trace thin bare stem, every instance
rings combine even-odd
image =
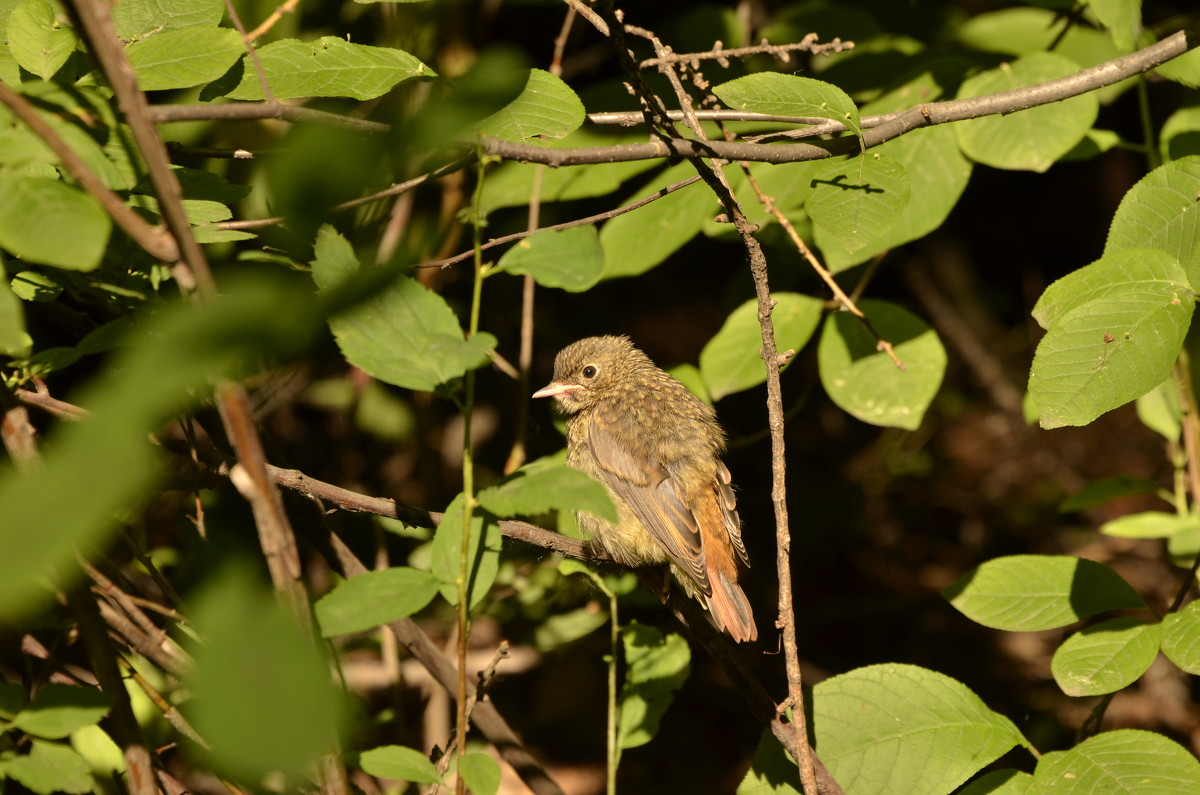
[[[853,300],[841,288],[831,274],[813,253],[784,214],[778,208],[771,197],[762,190],[757,180],[750,171],[748,162],[741,162],[743,171],[763,207],[771,214],[785,231],[799,252],[830,289],[838,303],[862,322],[875,338],[877,349],[885,352],[899,370],[905,370],[904,363],[895,352],[893,345],[876,331],[870,321]]]
[[[810,33],[799,42],[773,45],[765,38],[757,45],[725,49],[719,41],[712,50],[702,52],[679,54],[673,52],[640,62],[638,67],[645,68],[667,64],[691,64],[696,65],[703,60],[716,60],[722,66],[728,66],[728,58],[739,58],[757,54],[770,54],[778,57],[785,63],[790,62],[790,54],[796,52],[807,52],[819,55],[843,52],[854,48],[854,42],[844,42],[838,38],[824,44],[817,44],[817,33]]]
[[[226,10],[237,31],[241,35],[245,49],[254,66],[265,100],[269,102],[275,102],[276,100],[272,92],[264,69],[258,54],[253,44],[253,37],[249,36],[231,0],[225,0]]]
[[[647,197],[615,209],[583,218],[546,227],[515,233],[490,240],[480,246],[481,250],[486,250],[496,246],[517,241],[546,230],[559,230],[597,223],[630,212],[664,197],[676,191],[700,181],[700,176],[693,176],[664,187]],[[416,267],[429,268],[436,267],[443,268],[469,258],[476,252],[472,249],[452,257],[425,262]]]
[[[259,38],[269,31],[285,14],[292,13],[299,3],[299,0],[287,0],[276,8],[264,21],[248,34],[249,41],[253,41]]]

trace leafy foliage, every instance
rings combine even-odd
[[[543,747],[595,739],[536,725],[547,714],[592,726],[585,698],[609,626],[609,784],[668,791],[683,771],[716,788],[706,765],[747,759],[761,723],[673,719],[672,711],[723,704],[728,681],[780,698],[783,654],[725,677],[681,635],[652,626],[664,613],[628,570],[598,568],[504,540],[505,533],[548,545],[529,519],[578,537],[577,512],[620,521],[611,493],[549,452],[563,445],[553,422],[527,399],[558,346],[587,333],[628,333],[722,415],[754,575],[744,580],[761,627],[772,614],[771,509],[790,505],[802,615],[811,636],[892,639],[938,627],[939,644],[887,661],[801,649],[831,676],[812,686],[809,722],[817,753],[847,793],[1195,792],[1200,786],[1191,725],[1103,715],[1078,728],[1076,712],[1033,699],[986,706],[989,669],[956,653],[965,619],[997,631],[1047,633],[1043,658],[1065,702],[1134,691],[1161,651],[1180,687],[1200,671],[1200,610],[1188,601],[1200,539],[1194,308],[1200,284],[1200,120],[1190,94],[1200,82],[1195,50],[1157,67],[1153,82],[1111,63],[1179,25],[1152,4],[1109,0],[977,11],[975,3],[785,3],[750,22],[722,6],[622,8],[625,41],[587,15],[573,16],[549,62],[548,5],[488,5],[466,29],[428,4],[350,2],[293,10],[217,0],[122,0],[99,18],[80,2],[0,0],[0,433],[10,460],[0,469],[0,613],[7,631],[0,652],[0,779],[36,793],[108,791],[154,773],[130,749],[149,748],[184,790],[217,775],[243,788],[296,789],[305,776],[368,777],[497,793],[507,764],[546,777],[514,738],[529,730]],[[1076,196],[1074,221],[1031,216],[1000,232],[1002,209],[971,194],[1017,180],[1028,197],[1065,174],[1106,173],[1096,197]],[[380,637],[383,625],[462,707],[456,738],[420,736],[401,688],[417,678]],[[738,793],[800,792],[795,759],[765,731]],[[1045,431],[1068,425],[1120,436],[1119,451],[1074,468]],[[850,631],[853,612],[816,591],[831,579],[877,590],[858,601],[887,604],[886,630]],[[938,589],[955,610],[918,622],[903,595]],[[998,422],[1028,455],[1007,469],[990,445]],[[637,79],[607,50],[584,48],[580,27],[634,55]],[[929,522],[985,497],[987,520]],[[1025,409],[1041,429],[1023,427],[1013,368],[1028,369]],[[977,237],[1002,242],[1004,268],[987,268]],[[1078,95],[1043,103],[1048,83],[1075,78]],[[755,405],[778,385],[784,397],[769,425]],[[763,363],[763,320],[771,317],[779,358]],[[509,642],[533,676],[504,678]],[[1025,735],[1007,716],[1045,709]],[[272,478],[314,503],[279,499]],[[1025,312],[1045,331],[1033,349]],[[369,521],[334,508],[402,517]],[[885,505],[910,502],[907,524]],[[467,700],[478,719],[466,745]]]

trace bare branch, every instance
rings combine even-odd
[[[555,231],[604,221],[632,211],[699,181],[700,176],[688,178],[664,187],[649,196],[616,209],[571,221],[512,234],[490,240],[480,246],[483,250],[520,240],[542,231],[553,230]],[[427,268],[436,267],[443,268],[474,256],[474,248],[452,257],[423,263],[417,267]]]
[[[285,14],[292,13],[297,5],[299,4],[299,0],[287,0],[276,8],[264,21],[248,34],[247,38],[251,41],[258,39],[270,30]]]
[[[273,119],[320,124],[340,127],[363,134],[386,134],[393,128],[389,125],[299,106],[279,103],[238,103],[234,104],[162,105],[149,106],[146,110],[147,118],[156,124],[184,121],[208,120],[217,121],[239,121]]]
[[[919,105],[880,121],[863,134],[863,145],[869,149],[920,127],[1014,112],[1060,101],[1111,85],[1154,68],[1200,44],[1200,24],[1174,34],[1142,50],[1080,71],[1070,76],[1027,87],[974,98],[941,101]],[[551,149],[484,138],[483,147],[487,153],[522,162],[538,162],[553,166],[576,165],[669,157],[713,157],[728,160],[778,163],[799,162],[860,152],[858,142],[852,136],[818,144],[775,145],[719,141],[697,141],[681,138],[667,138],[646,143],[604,147]]]
[[[739,58],[755,54],[768,54],[777,56],[785,63],[790,62],[790,54],[794,52],[809,52],[819,55],[824,55],[851,50],[855,46],[853,42],[844,42],[838,38],[824,44],[817,44],[817,33],[810,33],[799,42],[773,45],[765,38],[757,45],[728,49],[724,49],[720,41],[711,51],[682,54],[670,53],[641,61],[638,66],[644,68],[666,64],[691,64],[696,65],[703,60],[716,60],[722,67],[728,67],[728,58]]]

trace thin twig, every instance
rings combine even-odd
[[[80,407],[52,397],[41,381],[36,379],[37,391],[32,391],[25,389],[16,389],[16,396],[23,402],[40,408],[63,419],[72,420],[83,418],[89,414],[87,410]]]
[[[158,708],[168,722],[182,734],[206,750],[211,750],[211,746],[199,735],[174,704],[171,703],[160,693],[126,660],[122,657],[117,657],[118,661],[130,678],[134,680],[147,696]]]
[[[838,303],[862,322],[869,332],[875,337],[877,349],[885,352],[899,370],[905,370],[905,365],[895,352],[893,345],[876,331],[870,321],[857,305],[841,288],[831,274],[813,253],[784,214],[775,204],[772,198],[764,192],[750,170],[748,162],[742,161],[741,166],[746,177],[764,208],[771,214],[786,232],[799,252],[830,289]]]
[[[299,4],[299,0],[287,0],[276,8],[264,21],[248,34],[248,38],[253,41],[259,38],[269,31],[285,14],[292,13],[297,5]]]
[[[519,240],[540,232],[550,230],[554,231],[592,224],[619,216],[637,209],[701,180],[700,176],[693,176],[664,187],[649,196],[615,209],[583,218],[550,226],[507,235],[489,240],[480,247],[484,250]],[[474,248],[452,257],[426,262],[416,266],[422,268],[443,268],[464,260],[474,255]]]
[[[23,470],[30,470],[40,466],[40,457],[37,446],[37,433],[30,421],[27,408],[21,403],[7,385],[0,383],[0,434],[5,448],[18,469]]]
[[[249,36],[231,0],[225,0],[225,6],[228,14],[236,29],[242,38],[245,49],[255,68],[265,100],[269,102],[275,102],[276,100],[271,89],[264,69],[258,54],[253,44],[253,37]]]
[[[790,62],[790,54],[796,52],[808,52],[818,55],[843,52],[854,48],[854,42],[844,42],[838,38],[824,44],[817,44],[817,33],[810,33],[799,42],[773,45],[765,38],[757,45],[724,49],[720,41],[711,51],[681,54],[671,52],[651,59],[642,60],[638,66],[642,68],[655,67],[667,64],[696,64],[703,60],[716,60],[722,66],[728,66],[728,58],[739,58],[756,54],[768,54],[777,56],[785,63]]]
[[[237,121],[274,119],[292,122],[303,122],[339,127],[362,134],[377,135],[389,133],[392,129],[391,125],[283,103],[253,102],[240,102],[227,104],[157,105],[147,108],[147,118],[156,124],[184,121]]]

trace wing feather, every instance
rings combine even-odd
[[[600,478],[630,509],[642,524],[664,548],[673,562],[692,576],[706,595],[711,593],[697,522],[676,482],[660,463],[635,457],[595,415],[589,423],[588,442],[594,457],[600,468]]]

